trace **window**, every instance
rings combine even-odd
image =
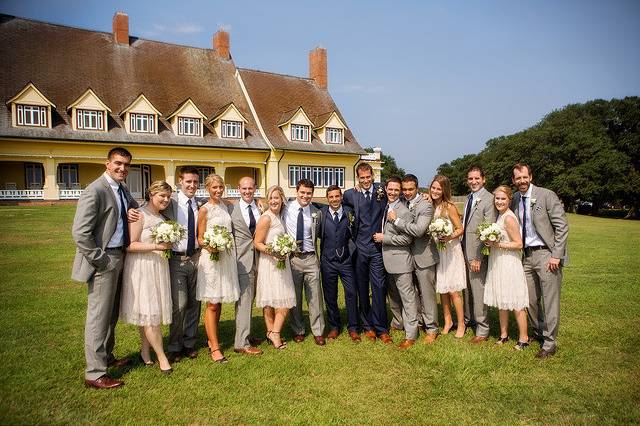
[[[76,112],[76,125],[78,129],[89,130],[104,130],[104,111],[89,110],[77,109]]]
[[[316,187],[327,187],[331,185],[337,185],[342,188],[344,188],[345,182],[345,167],[326,167],[289,165],[289,187],[295,187],[297,182],[302,178],[311,179]]]
[[[178,135],[196,136],[200,136],[200,119],[196,118],[184,117],[178,117]]]
[[[70,189],[78,184],[78,164],[60,164],[58,167],[58,172],[57,181],[60,186],[62,190],[63,188]]]
[[[42,164],[38,163],[25,163],[25,173],[26,189],[42,189],[43,185],[43,177],[44,173]]]
[[[309,141],[309,126],[305,125],[291,124],[291,140],[296,141]]]
[[[16,105],[17,117],[17,124],[23,126],[47,127],[47,107],[43,106],[23,105],[20,104]]]
[[[325,130],[326,140],[327,143],[343,144],[343,129],[334,128],[330,128],[328,126]]]
[[[208,175],[213,174],[215,173],[215,169],[212,167],[197,167],[199,178],[200,186],[204,188],[204,182]]]
[[[155,133],[155,115],[151,114],[130,113],[130,131],[137,133]]]
[[[222,138],[230,138],[243,139],[243,123],[238,121],[233,121],[223,120],[221,121],[222,133]]]

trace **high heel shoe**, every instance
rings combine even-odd
[[[505,344],[509,340],[508,336],[506,337],[501,337],[495,342],[495,346],[499,346]]]
[[[217,348],[211,350],[211,356],[212,360],[216,362],[221,364],[229,362],[228,361],[228,359],[227,359],[219,348]],[[222,356],[222,358],[218,359],[214,358],[213,354],[216,352],[219,352]]]
[[[142,353],[140,353],[139,356],[140,361],[146,366],[151,366],[155,364],[155,362],[151,359],[150,359],[147,361],[145,361],[144,356],[143,358]]]
[[[276,345],[273,340],[269,339],[274,348],[279,350],[286,349],[287,347],[286,342],[283,341],[280,337],[280,333],[271,331],[270,334],[273,335],[277,335],[280,339],[280,345],[276,346]]]
[[[166,370],[161,368],[160,371],[163,375],[169,375],[173,373],[173,369],[171,367],[167,369]]]
[[[456,333],[454,336],[455,338],[460,339],[464,338],[465,334],[466,334],[467,326],[465,325],[461,336],[458,336],[457,334],[457,330]]]
[[[270,334],[273,332],[269,330],[267,330],[266,335],[266,339],[268,343],[273,345],[273,343],[270,337]]]

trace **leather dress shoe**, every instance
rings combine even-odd
[[[99,378],[95,380],[91,380],[85,379],[85,387],[91,387],[99,389],[109,389],[119,387],[124,385],[123,381],[113,379],[106,375],[104,375]]]
[[[303,342],[305,338],[305,335],[303,334],[297,334],[293,336],[293,338],[294,342],[299,343]]]
[[[398,345],[399,349],[406,349],[414,345],[415,341],[415,339],[405,339]]]
[[[255,347],[249,346],[250,347],[239,348],[235,348],[234,351],[236,353],[242,353],[248,355],[259,355],[263,353],[264,352],[260,349]]]
[[[364,332],[364,335],[370,340],[374,342],[375,342],[376,338],[376,335],[374,331],[372,330],[368,330]]]
[[[484,342],[488,340],[488,337],[484,336],[474,336],[470,341],[471,344],[478,344]]]
[[[130,360],[127,358],[123,358],[119,359],[114,359],[108,362],[108,367],[112,367],[119,368],[123,367],[129,364]]]
[[[554,349],[548,350],[541,349],[536,355],[535,357],[541,359],[545,359],[554,355],[555,355],[556,351],[555,347]]]
[[[182,359],[182,353],[180,352],[176,352],[172,351],[168,353],[167,356],[168,361],[172,364],[178,362]]]
[[[182,354],[186,357],[190,359],[194,359],[197,358],[198,354],[198,351],[194,348],[189,348],[185,347],[183,350]]]
[[[352,341],[358,343],[356,342],[361,342],[361,338],[360,337],[356,331],[349,331],[349,335]]]
[[[424,343],[426,344],[430,344],[434,342],[437,338],[439,334],[440,333],[427,333],[424,339]]]
[[[326,343],[325,338],[322,336],[314,336],[314,340],[316,344],[320,346],[324,346]]]
[[[380,340],[385,344],[391,344],[394,342],[388,333],[382,333],[379,337]]]
[[[327,334],[327,338],[332,340],[336,339],[339,335],[340,334],[338,330],[336,329],[331,329],[329,333]]]

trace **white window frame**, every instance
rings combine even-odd
[[[201,122],[201,118],[185,117],[178,117],[178,134],[185,136],[200,136]]]
[[[300,167],[301,166],[291,165],[289,167],[289,187],[295,187],[297,183],[300,179],[301,174]]]
[[[79,184],[79,169],[78,164],[74,163],[64,163],[58,165],[57,183],[65,183],[67,188],[71,188],[72,184]]]
[[[244,129],[243,122],[239,121],[225,120],[221,120],[221,132],[223,138],[238,139],[243,139]]]
[[[99,110],[81,109],[76,109],[76,125],[77,129],[84,130],[104,130],[104,111]]]
[[[200,167],[195,167],[198,171],[200,185],[203,189],[204,187],[204,181],[206,180],[207,176],[211,174],[215,174],[215,168],[213,167],[208,167],[202,166]]]
[[[44,181],[44,169],[43,164],[39,163],[24,163],[25,171],[25,180],[26,188],[30,189],[34,186],[38,186],[42,188]]]
[[[323,187],[323,168],[321,167],[314,166],[312,172],[312,174],[313,178],[311,179],[316,187]]]
[[[311,180],[312,178],[312,167],[310,166],[300,166],[300,179],[307,179]]]
[[[325,128],[325,138],[327,143],[336,144],[343,144],[344,138],[343,139],[344,131],[345,130],[338,128],[334,128],[329,127]]]
[[[335,167],[334,170],[334,180],[336,186],[337,184],[340,188],[344,188],[344,185],[345,169],[341,167]]]
[[[130,113],[130,131],[133,133],[155,133],[155,122],[156,118],[155,114],[137,113]]]
[[[291,141],[298,141],[309,142],[310,132],[310,126],[306,125],[296,124],[291,124]]]
[[[16,104],[16,123],[21,126],[38,127],[48,127],[48,107],[35,105],[21,104]]]

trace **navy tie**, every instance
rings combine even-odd
[[[119,185],[118,190],[120,201],[120,214],[122,222],[123,232],[123,246],[127,248],[130,244],[130,239],[128,227],[127,210],[127,206],[122,185]]]
[[[339,222],[338,212],[334,212],[334,217],[333,219],[335,224],[337,225]]]
[[[248,206],[249,222],[249,229],[251,233],[252,237],[255,233],[256,225],[256,222],[255,217],[253,213],[252,206],[250,205]]]
[[[522,240],[523,248],[526,248],[526,232],[527,210],[527,204],[526,200],[527,198],[526,196],[522,196],[522,209],[523,213],[522,218]]]
[[[468,197],[467,205],[465,211],[465,221],[464,225],[466,226],[470,218],[472,205],[473,199],[473,194],[469,194]]]
[[[370,202],[370,192],[371,191],[367,190],[365,192],[365,198],[367,202]]]
[[[299,241],[300,246],[300,250],[302,250],[304,238],[304,224],[303,209],[304,208],[300,207],[297,219],[296,237],[296,241]]]
[[[194,213],[192,207],[192,201],[189,199],[187,203],[188,205],[188,232],[187,245],[186,256],[192,256],[195,252],[195,220]]]

